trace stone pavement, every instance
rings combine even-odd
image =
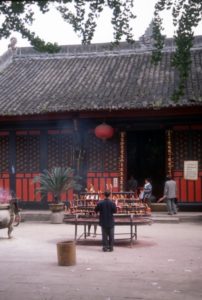
[[[9,240],[4,229],[0,230],[0,300],[7,300],[80,300],[168,300],[202,300],[201,282],[202,274],[202,223],[195,220],[195,222],[163,223],[155,222],[151,225],[142,226],[138,227],[138,239],[131,248],[128,241],[116,241],[114,252],[102,253],[100,237],[90,239],[85,242],[81,241],[76,245],[77,261],[76,266],[66,267],[58,266],[57,261],[56,245],[58,241],[72,240],[74,235],[74,226],[65,224],[51,224],[47,221],[30,221],[24,222],[14,229],[13,238]],[[117,227],[115,232],[124,233],[127,228]]]

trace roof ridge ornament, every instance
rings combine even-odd
[[[148,46],[152,46],[154,41],[153,36],[153,18],[149,25],[146,29],[144,34],[141,36],[140,36],[139,40],[143,45]]]
[[[11,49],[12,51],[16,50],[17,38],[15,37],[11,37],[10,42],[8,46],[8,49]]]

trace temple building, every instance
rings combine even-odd
[[[165,177],[167,173],[172,174],[177,182],[179,204],[188,207],[202,207],[202,36],[196,36],[191,52],[192,62],[190,73],[186,83],[185,94],[176,103],[171,99],[178,82],[179,76],[171,61],[175,48],[173,39],[166,39],[161,62],[155,66],[151,61],[152,47],[148,37],[143,36],[136,44],[121,43],[113,49],[109,43],[102,44],[61,46],[60,52],[56,54],[40,53],[30,47],[10,47],[0,58],[0,188],[14,191],[24,208],[46,208],[49,200],[41,200],[34,192],[33,177],[44,170],[56,166],[70,166],[81,176],[84,189],[92,184],[96,190],[104,191],[108,185],[116,192],[125,190],[128,178],[132,175],[137,179],[139,188],[143,185],[145,178],[150,177],[153,185],[153,193],[156,198],[162,196]],[[71,201],[72,194],[67,195]]]

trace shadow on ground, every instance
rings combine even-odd
[[[158,244],[152,241],[148,241],[142,240],[133,241],[132,246],[130,242],[131,241],[125,240],[116,240],[114,246],[117,247],[137,248],[148,247],[153,247],[157,245]],[[85,239],[87,240],[81,240],[77,241],[77,245],[88,246],[101,246],[101,241],[99,240]]]

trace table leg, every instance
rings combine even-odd
[[[131,214],[130,217],[130,236],[131,234],[130,240],[130,244],[132,248],[133,239],[134,235],[133,230],[133,214]]]
[[[75,221],[75,242],[77,239],[77,223]]]
[[[130,228],[130,244],[132,247],[133,237],[133,224],[131,221]]]
[[[137,225],[133,225],[135,226],[135,240],[137,240]]]
[[[86,224],[84,224],[84,236],[85,240],[87,236],[86,229]]]

